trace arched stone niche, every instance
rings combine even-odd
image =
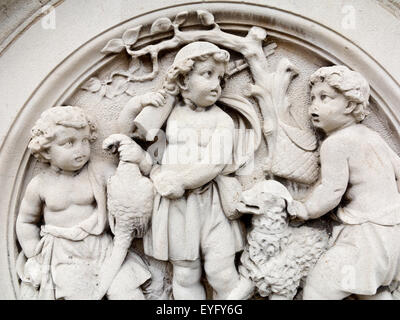
[[[343,17],[342,8],[332,3],[324,5],[308,1],[301,7],[288,3],[249,1],[221,1],[197,3],[186,1],[171,5],[166,1],[156,1],[150,4],[128,3],[124,1],[114,1],[111,12],[106,1],[89,1],[79,8],[68,0],[54,3],[60,21],[53,35],[44,37],[42,45],[40,36],[46,31],[40,28],[40,20],[34,21],[25,32],[21,30],[0,54],[0,65],[4,66],[0,82],[4,89],[10,88],[11,94],[3,93],[3,114],[1,134],[2,142],[0,153],[0,176],[2,180],[2,192],[0,196],[0,281],[2,289],[1,299],[18,299],[19,285],[15,267],[16,259],[19,250],[15,233],[15,223],[22,197],[27,184],[35,173],[42,169],[30,155],[27,148],[31,128],[42,111],[57,105],[77,105],[94,114],[99,126],[99,139],[93,147],[93,157],[112,159],[101,150],[101,141],[113,131],[110,125],[131,95],[143,93],[158,87],[165,71],[172,61],[176,50],[160,54],[160,73],[154,81],[130,84],[130,94],[124,93],[110,99],[82,89],[83,85],[93,76],[103,79],[113,71],[129,64],[125,52],[113,55],[102,54],[101,50],[110,39],[120,38],[125,30],[140,25],[144,26],[135,47],[143,47],[170,37],[171,32],[150,35],[150,26],[157,18],[164,17],[174,18],[177,13],[185,10],[192,12],[201,9],[210,11],[223,31],[245,36],[250,27],[257,26],[267,30],[266,44],[275,42],[277,46],[274,54],[268,58],[270,71],[274,71],[280,58],[287,57],[299,70],[299,74],[290,85],[288,94],[294,110],[303,122],[307,124],[308,86],[308,76],[319,67],[335,64],[342,64],[362,73],[371,85],[370,115],[364,123],[379,132],[396,152],[400,153],[400,116],[397,106],[400,99],[400,62],[391,59],[400,49],[396,36],[400,21],[373,1],[367,3],[359,1],[354,2],[355,15],[359,24],[354,31],[340,28],[339,22]],[[246,189],[262,177],[261,163],[266,154],[267,145],[263,142],[257,155],[256,170],[252,176],[242,178],[241,182]],[[249,71],[245,70],[232,77],[225,90],[244,93],[244,83],[252,82]],[[364,33],[366,16],[374,18],[373,41]],[[36,70],[34,60],[29,61],[30,69],[22,59],[29,59],[31,49],[33,57],[48,55],[47,62],[39,59],[38,65],[44,70]],[[75,19],[82,20],[88,19],[86,32],[82,35],[79,28],[73,26]],[[192,14],[183,29],[187,30],[199,27],[199,23]],[[90,18],[93,13],[110,17],[100,24],[101,17]],[[328,9],[334,9],[332,17],[326,18]],[[384,52],[388,45],[392,47],[393,53]],[[48,50],[53,39],[56,47]],[[66,31],[64,43],[59,37]],[[236,59],[241,58],[239,54],[231,52]],[[383,29],[389,22],[392,29]],[[20,62],[25,68],[14,67]],[[91,26],[98,21],[99,27]],[[80,29],[85,26],[79,21]]]

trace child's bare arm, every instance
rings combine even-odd
[[[132,134],[135,128],[134,124],[133,122],[138,113],[142,110],[144,106],[141,102],[141,98],[140,96],[136,96],[131,99],[128,102],[122,110],[119,116],[118,121],[119,132],[128,135]]]
[[[230,133],[231,138],[234,127],[232,122],[231,126],[221,126],[216,128],[206,148],[200,154],[201,159],[197,162],[179,165],[166,166],[158,173],[151,175],[157,191],[162,195],[168,197],[175,198],[182,194],[175,194],[172,190],[180,191],[182,193],[185,189],[189,190],[197,188],[214,179],[224,168],[227,164],[231,163],[232,159],[233,141],[230,139],[222,139],[226,133]],[[176,186],[176,188],[170,188],[170,186]],[[196,151],[200,152],[202,150],[198,149]]]
[[[118,119],[118,128],[120,133],[130,136],[135,130],[134,121],[136,117],[142,110],[145,106],[149,105],[153,105],[158,107],[162,106],[165,102],[165,98],[166,94],[164,90],[161,90],[157,92],[152,92],[137,96],[133,97],[128,102],[124,107],[121,112]]]
[[[321,179],[319,183],[308,196],[303,203],[307,214],[307,219],[315,219],[325,214],[336,207],[340,203],[341,199],[347,188],[349,177],[348,155],[341,142],[337,140],[327,140],[322,144],[320,153],[321,165]]]
[[[36,247],[40,240],[40,228],[38,225],[42,215],[42,201],[40,195],[40,180],[37,175],[29,184],[26,190],[25,195],[22,201],[16,224],[16,230],[19,242],[27,258],[34,256]]]
[[[400,158],[385,142],[385,146],[387,147],[389,155],[393,168],[396,179],[399,192],[400,192]]]

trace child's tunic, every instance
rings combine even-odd
[[[327,281],[326,284],[341,290],[358,294],[370,295],[375,294],[378,287],[385,285],[389,285],[391,281],[400,279],[400,195],[396,179],[400,178],[400,159],[379,135],[362,124],[357,124],[340,130],[330,135],[323,143],[321,147],[321,181],[306,200],[304,204],[310,218],[316,218],[333,209],[340,203],[337,214],[343,225],[336,228],[332,242],[333,246],[322,256],[309,276],[308,281]]]
[[[234,172],[251,158],[260,144],[261,132],[258,117],[252,105],[245,99],[238,96],[220,97],[220,102],[236,111],[237,118],[234,119],[237,130],[234,134],[232,156],[232,163],[227,165],[217,177],[200,187],[193,190],[187,190],[182,198],[171,200],[156,194],[153,210],[152,224],[150,229],[144,237],[144,249],[146,254],[160,260],[194,260],[204,257],[217,263],[219,258],[231,257],[238,251],[242,250],[244,246],[243,231],[238,220],[229,220],[224,209],[230,205],[225,188],[227,183],[239,183],[234,177],[226,176]],[[250,124],[250,131],[245,125],[245,121]],[[235,201],[232,194],[231,202]]]
[[[105,189],[105,183],[93,170],[93,165],[88,165],[82,170],[88,170],[88,174],[93,190],[97,205],[96,209],[90,217],[76,226],[67,228],[49,225],[42,225],[41,230],[41,239],[36,248],[36,257],[41,266],[42,276],[40,286],[37,291],[32,293],[32,288],[21,271],[19,276],[22,280],[21,298],[54,299],[90,299],[95,296],[95,289],[99,282],[98,276],[101,268],[107,258],[111,256],[113,245],[113,238],[105,231],[107,224],[107,219]],[[114,281],[125,282],[124,286],[135,290],[152,276],[151,275],[142,259],[133,252],[129,252],[121,268]],[[118,299],[124,299],[121,295]]]

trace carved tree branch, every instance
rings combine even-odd
[[[222,31],[218,25],[215,23],[213,29],[209,30],[181,31],[178,25],[174,25],[174,32],[175,34],[173,38],[156,44],[148,46],[139,50],[133,50],[127,49],[127,53],[133,58],[137,58],[149,54],[153,57],[157,57],[160,52],[177,48],[177,47],[196,41],[205,40],[225,47],[226,48],[239,52],[245,57],[249,65],[255,81],[262,81],[267,66],[267,62],[262,45],[262,41],[266,36],[266,30],[256,27],[252,27],[246,37],[238,36]],[[157,67],[153,62],[153,68]]]

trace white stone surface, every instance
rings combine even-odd
[[[366,125],[377,131],[395,152],[400,152],[400,116],[397,106],[400,99],[400,60],[392,58],[400,55],[400,20],[393,6],[384,1],[356,0],[345,3],[334,1],[305,0],[301,1],[231,1],[205,2],[194,4],[188,1],[151,1],[147,2],[122,0],[115,1],[97,0],[80,1],[68,0],[55,3],[55,28],[49,28],[50,17],[35,20],[27,18],[30,23],[10,34],[13,24],[10,20],[1,27],[9,35],[0,46],[0,103],[0,176],[4,189],[0,199],[0,284],[5,288],[0,294],[0,298],[17,298],[18,290],[15,261],[18,251],[14,229],[16,217],[23,194],[29,181],[35,173],[41,170],[29,157],[27,148],[30,137],[30,129],[43,111],[60,104],[75,104],[94,114],[99,121],[99,141],[94,145],[93,156],[104,159],[112,159],[101,151],[101,140],[115,131],[109,123],[118,118],[118,114],[130,98],[124,93],[112,99],[98,97],[94,94],[79,89],[93,75],[103,80],[110,73],[126,65],[127,60],[117,55],[104,55],[101,51],[109,40],[120,38],[126,29],[144,25],[138,44],[146,45],[150,39],[149,34],[150,26],[156,19],[167,16],[172,18],[180,11],[208,10],[213,13],[224,31],[236,30],[246,34],[252,26],[266,29],[271,38],[277,42],[277,48],[263,69],[285,77],[285,72],[279,73],[279,61],[286,57],[293,63],[297,72],[288,72],[287,75],[299,74],[297,78],[287,82],[276,82],[285,89],[272,95],[286,97],[295,111],[295,117],[301,124],[305,136],[309,130],[306,106],[309,102],[307,87],[308,76],[319,67],[331,64],[343,64],[362,73],[371,86],[371,114],[365,121]],[[263,179],[263,172],[293,179],[293,173],[282,173],[273,160],[268,162],[266,147],[262,142],[255,159],[255,174],[238,178],[245,189],[249,189],[255,181]],[[134,94],[139,95],[156,89],[170,64],[176,51],[160,56],[160,73],[151,84],[137,83],[133,86]],[[242,93],[252,74],[256,82],[264,77],[261,72],[258,77],[252,59],[248,60],[253,73],[244,72],[234,76],[227,82],[226,91]],[[266,118],[270,110],[262,104],[268,98],[265,93],[268,86],[261,86],[261,95],[257,95],[257,85],[250,89],[261,109],[258,113]],[[274,144],[267,132],[277,128],[264,126],[263,132],[270,149]],[[226,48],[246,54],[232,43],[224,42]],[[289,186],[289,190],[302,195],[305,191],[301,187],[293,189]],[[285,110],[287,102],[275,106],[276,110]],[[312,159],[315,150],[309,147],[308,153]],[[282,144],[275,149],[284,151],[287,145]],[[310,183],[316,180],[314,176],[304,182]],[[316,172],[312,165],[307,173]],[[37,10],[32,16],[41,16]]]

